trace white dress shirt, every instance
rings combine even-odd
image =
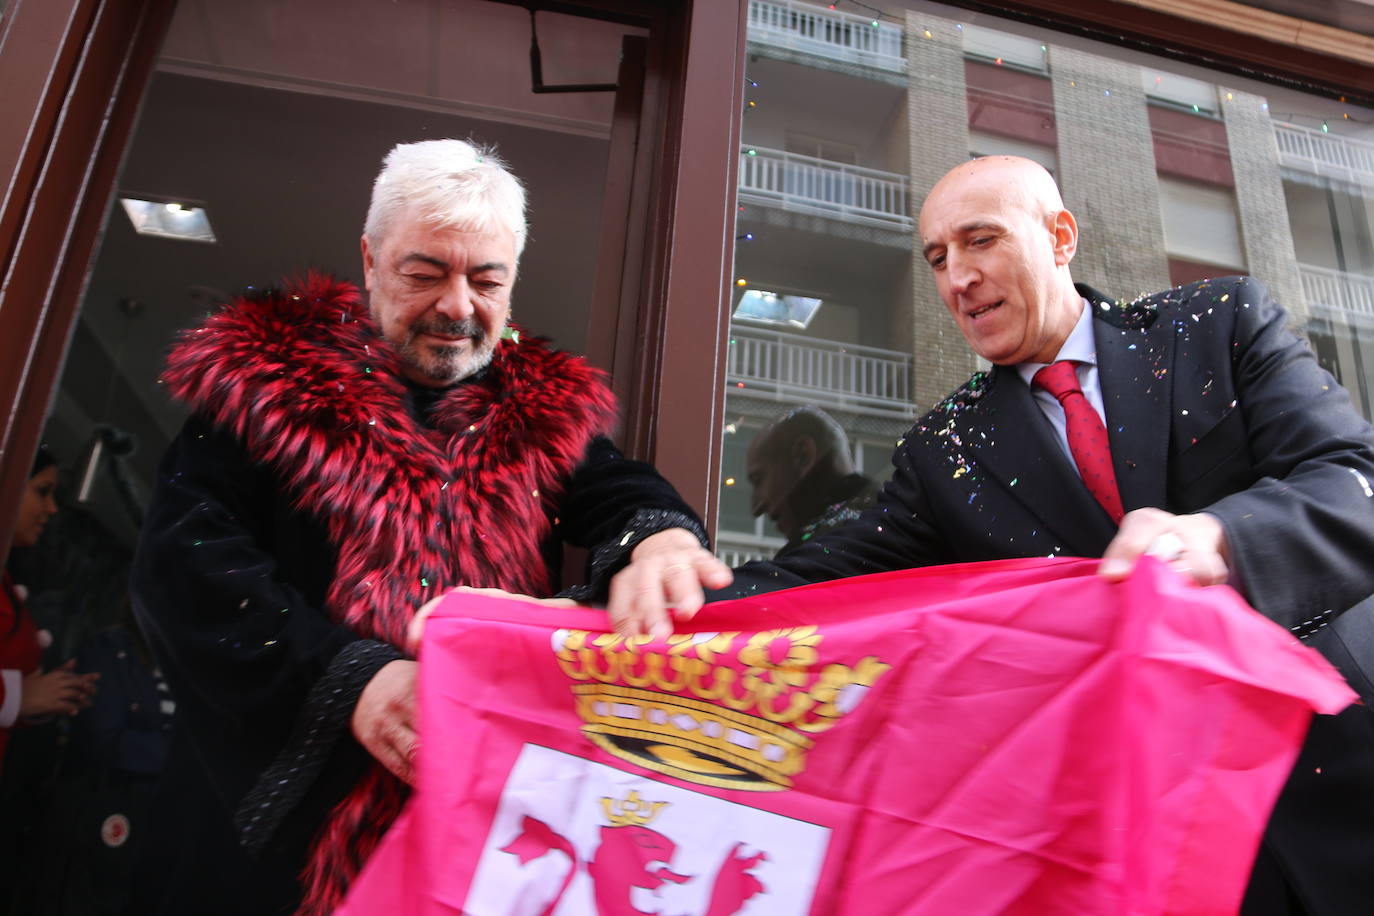
[[[1095,341],[1092,324],[1091,303],[1084,299],[1079,319],[1054,360],[1073,360],[1081,390],[1105,425],[1106,420],[1098,374]],[[1032,383],[1034,375],[1047,364],[1026,362],[1017,365],[1016,369],[1030,386],[1034,400],[1051,424],[1061,447],[1077,473],[1068,444],[1065,414],[1061,404],[1053,395]]]

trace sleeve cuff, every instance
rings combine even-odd
[[[16,723],[22,700],[22,673],[17,669],[2,669],[0,675],[4,689],[3,700],[0,704],[0,728],[9,728]]]
[[[700,523],[690,515],[680,511],[656,509],[638,509],[619,535],[595,549],[589,560],[589,583],[562,590],[558,595],[581,601],[603,600],[608,591],[610,579],[629,563],[630,555],[638,544],[653,534],[673,528],[682,528],[691,533],[705,549],[710,549],[709,539]]]
[[[1335,609],[1328,609],[1290,627],[1290,631],[1300,640],[1309,640],[1328,627],[1335,618],[1341,613]]]
[[[308,696],[286,745],[245,796],[235,815],[234,822],[240,833],[240,844],[250,853],[260,852],[286,817],[310,789],[343,732],[347,730],[352,713],[361,691],[382,666],[405,656],[398,649],[385,643],[365,639],[350,643],[337,654]]]

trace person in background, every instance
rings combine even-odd
[[[40,663],[43,646],[40,634],[24,605],[25,592],[22,586],[14,583],[7,568],[0,576],[3,586],[0,590],[0,767],[11,729],[26,720],[55,715],[75,715],[89,705],[96,689],[97,674],[77,674],[73,658],[50,670],[41,670]],[[26,548],[36,545],[47,523],[57,511],[55,495],[58,471],[56,461],[46,449],[40,449],[23,493],[13,539],[13,547]]]
[[[90,705],[96,693],[97,673],[77,673],[73,658],[45,671],[40,664],[47,632],[39,630],[25,605],[26,589],[13,581],[8,568],[0,572],[0,771],[4,766],[12,730],[59,716],[74,716]],[[28,887],[30,876],[25,872],[36,809],[43,786],[36,784],[46,775],[26,765],[3,772],[0,781],[0,910],[7,911],[15,894]],[[58,511],[55,497],[58,475],[56,459],[44,448],[39,449],[23,492],[12,545],[20,550],[36,546],[48,522]]]
[[[881,484],[855,470],[844,429],[826,411],[803,405],[774,418],[751,442],[746,455],[746,474],[751,487],[751,509],[754,515],[767,515],[788,540],[778,552],[779,556],[806,541],[858,517],[860,512],[873,504]]]

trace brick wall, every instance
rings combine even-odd
[[[954,21],[908,10],[906,14],[906,49],[910,81],[907,94],[912,208],[916,218],[930,188],[947,170],[968,159],[970,148],[962,36]],[[978,364],[939,297],[930,271],[924,266],[919,228],[913,237],[912,297],[909,328],[914,359],[914,400],[919,413],[965,381]]]
[[[1309,312],[1302,290],[1281,177],[1272,122],[1263,97],[1219,87],[1219,101],[1226,127],[1243,245],[1249,273],[1263,280],[1290,313],[1294,329],[1301,333],[1306,326]]]
[[[1086,52],[1051,46],[1049,52],[1059,143],[1057,177],[1068,209],[1075,214],[1080,230],[1079,250],[1072,265],[1073,277],[1115,297],[1130,297],[1167,288],[1170,284],[1152,139],[1146,103],[1138,68]]]

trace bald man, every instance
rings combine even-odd
[[[774,418],[750,443],[746,457],[746,474],[751,487],[751,509],[754,515],[767,515],[787,539],[779,555],[854,518],[875,502],[879,484],[855,470],[844,428],[826,412],[811,406],[801,406]]]
[[[729,597],[841,577],[935,564],[1052,555],[1102,557],[1101,574],[1122,579],[1143,553],[1153,553],[1199,584],[1230,582],[1260,611],[1323,651],[1370,703],[1374,631],[1364,599],[1374,591],[1374,431],[1287,324],[1287,316],[1258,281],[1236,277],[1199,282],[1127,302],[1114,301],[1070,277],[1079,231],[1050,175],[1036,163],[1014,157],[987,157],[960,164],[935,185],[919,214],[923,252],[942,299],[971,348],[994,366],[976,374],[917,422],[894,454],[894,474],[871,511],[775,560],[737,569],[734,586],[711,597]],[[1335,916],[1374,911],[1374,719],[1363,705],[1335,717],[1318,716],[1266,834],[1243,909],[1246,916],[1307,913]],[[612,610],[629,627],[664,613],[652,598]]]

